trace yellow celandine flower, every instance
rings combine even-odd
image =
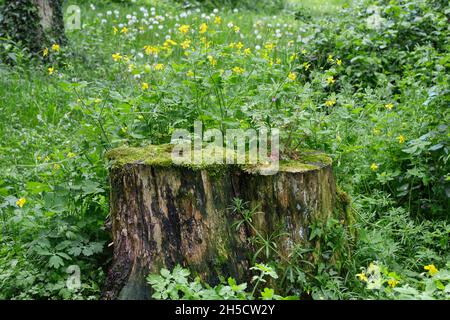
[[[163,45],[164,47],[169,48],[170,46],[174,46],[178,44],[177,43],[171,39],[167,39],[167,41],[166,39]]]
[[[58,52],[60,51],[60,47],[59,44],[53,44],[51,48],[53,51]]]
[[[154,68],[155,70],[159,71],[164,69],[164,65],[160,63],[159,63],[155,65]]]
[[[388,285],[392,288],[396,287],[398,285],[399,281],[395,279],[389,279],[388,281]]]
[[[273,43],[267,43],[265,46],[266,49],[270,51],[275,47],[275,44]]]
[[[144,81],[141,85],[142,90],[148,90],[149,88],[149,84],[145,82]]]
[[[327,80],[326,80],[328,85],[335,83],[335,80],[333,76],[329,77],[328,76]]]
[[[236,49],[238,49],[239,50],[243,48],[244,46],[245,45],[241,42],[239,42],[235,45]]]
[[[217,63],[217,61],[213,56],[209,55],[208,54],[207,58],[212,66],[215,66]]]
[[[304,64],[303,62],[303,66],[306,71],[310,68],[311,64],[310,66],[310,63],[305,62]]]
[[[239,33],[240,31],[240,27],[236,26],[234,26],[234,31],[235,33]]]
[[[405,137],[402,135],[400,135],[397,137],[399,144],[403,144],[405,141]]]
[[[334,62],[333,55],[329,54],[327,60],[328,62],[333,63]]]
[[[20,207],[21,208],[25,205],[26,201],[26,200],[25,198],[21,198],[16,201],[16,205]]]
[[[114,25],[113,30],[114,35],[116,35],[118,32],[119,31],[117,27],[116,28]]]
[[[360,281],[362,281],[367,282],[368,280],[368,279],[365,273],[358,273],[360,274],[356,274],[356,275]]]
[[[190,27],[189,25],[181,25],[178,29],[181,33],[185,34],[189,31]]]
[[[237,74],[243,74],[245,70],[242,68],[237,66],[233,68],[232,71],[236,73]]]
[[[246,55],[250,55],[251,53],[251,49],[250,48],[246,48],[245,50],[244,48],[244,54]]]
[[[124,26],[121,30],[120,33],[126,34],[127,32],[128,34],[128,28]]]
[[[297,77],[297,74],[293,72],[290,72],[288,75],[288,79],[292,81],[295,81]]]
[[[48,56],[49,52],[49,49],[47,48],[46,47],[43,51],[43,57],[44,57]]]
[[[336,103],[336,99],[332,98],[334,99],[330,99],[326,100],[325,104],[327,107],[331,107],[335,105]]]
[[[214,20],[215,25],[216,24],[220,24],[222,20],[220,16],[216,16]]]
[[[48,74],[51,75],[53,74],[55,70],[54,67],[49,67],[48,70]]]
[[[187,77],[193,77],[194,76],[194,72],[191,70],[189,70],[186,74]]]
[[[389,103],[385,105],[385,108],[389,110],[392,110],[394,106],[392,103]]]
[[[76,156],[75,153],[71,152],[67,153],[67,158],[70,158],[68,159],[73,158]]]
[[[148,45],[146,45],[145,47],[144,45],[144,50],[147,55],[157,55],[160,51],[161,50],[157,47],[152,46]]]
[[[336,63],[338,66],[342,65],[342,60],[340,59],[336,59]]]
[[[120,61],[122,59],[122,55],[121,57],[120,53],[115,53],[111,55],[113,56],[112,57],[115,62]]]
[[[199,31],[200,34],[206,33],[208,29],[208,27],[206,23],[202,23],[200,26]]]
[[[289,57],[289,61],[291,61],[291,62],[295,60],[297,58],[297,54],[295,53],[294,53]]]
[[[231,49],[235,48],[236,44],[233,42],[229,44],[229,48],[231,48]]]
[[[370,167],[371,170],[374,171],[378,170],[379,166],[375,163],[372,163]]]
[[[440,271],[433,265],[435,264],[432,264],[424,266],[424,270],[428,271],[429,275],[433,276]]]
[[[182,42],[181,45],[182,48],[185,49],[189,48],[191,43],[191,40],[186,40]]]

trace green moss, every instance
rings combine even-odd
[[[171,151],[173,147],[171,144],[164,144],[162,145],[151,145],[139,148],[133,147],[121,147],[108,152],[107,156],[112,162],[113,167],[120,167],[129,164],[146,164],[152,166],[173,166]],[[314,151],[304,151],[298,155],[297,159],[293,160],[281,160],[279,164],[279,171],[286,172],[303,172],[312,170],[316,170],[324,166],[331,165],[332,161],[327,155]],[[215,175],[220,176],[229,165],[225,164],[225,160],[222,164],[212,163],[206,157],[209,155],[203,154],[203,163],[184,163],[179,165],[197,170],[201,170],[205,169],[212,172]],[[264,164],[246,164],[240,166],[246,171],[252,173],[265,168]],[[229,152],[230,150],[224,148],[224,151]]]

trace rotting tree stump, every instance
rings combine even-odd
[[[316,219],[327,220],[333,213],[337,196],[330,158],[323,154],[310,152],[302,155],[298,161],[280,161],[279,172],[273,175],[260,175],[257,166],[216,165],[202,166],[174,165],[170,159],[171,145],[141,148],[118,148],[109,153],[112,164],[110,172],[111,190],[111,217],[114,254],[103,295],[104,299],[147,299],[152,295],[145,279],[149,273],[157,273],[163,267],[171,270],[175,265],[180,264],[210,283],[217,283],[220,276],[233,277],[239,281],[249,281],[249,257],[255,252],[247,240],[253,234],[253,230],[242,223],[236,230],[236,222],[242,218],[230,209],[234,198],[239,198],[262,211],[253,218],[255,226],[266,233],[279,232],[283,235],[276,239],[278,249],[287,256],[291,248],[296,244],[308,242],[310,224]]]

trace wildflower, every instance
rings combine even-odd
[[[265,46],[266,49],[270,51],[275,47],[275,44],[271,43],[267,43]]]
[[[53,166],[53,168],[55,171],[60,169],[61,167],[61,165],[57,163],[56,162]]]
[[[297,58],[297,54],[296,53],[292,54],[289,58],[289,62],[290,60],[291,62],[295,60]]]
[[[385,108],[389,110],[392,110],[394,106],[392,103],[389,103],[385,105]]]
[[[169,48],[170,46],[174,46],[178,44],[174,41],[170,39],[168,39],[164,42],[163,46],[166,48]]]
[[[25,205],[26,201],[26,200],[25,198],[21,198],[16,201],[16,205],[20,207],[21,208]]]
[[[334,99],[330,99],[326,100],[325,104],[327,107],[331,107],[335,105],[336,103],[336,99],[332,98]]]
[[[48,74],[51,75],[53,74],[55,70],[54,67],[49,67],[48,70]]]
[[[206,23],[202,23],[200,26],[199,31],[200,34],[206,33],[208,28],[207,24]]]
[[[250,48],[246,48],[244,51],[245,56],[246,55],[250,55],[251,53],[251,49]]]
[[[306,49],[302,49],[301,52],[301,54],[305,55],[307,53]]]
[[[194,76],[194,72],[191,70],[189,70],[186,74],[187,77],[193,77]]]
[[[244,47],[244,44],[242,42],[238,42],[235,46],[237,50],[238,49],[239,50]]]
[[[288,79],[292,81],[295,81],[297,77],[296,73],[292,72],[291,71],[288,75]]]
[[[399,282],[398,280],[394,279],[389,279],[388,281],[388,285],[392,288],[394,288]]]
[[[159,63],[155,65],[154,68],[154,69],[158,71],[163,70],[164,66],[163,64]]]
[[[342,60],[340,59],[336,59],[336,63],[338,66],[342,65]]]
[[[327,60],[328,62],[333,63],[334,62],[333,55],[329,54]]]
[[[310,66],[310,63],[305,62],[304,64],[303,62],[303,66],[306,71],[310,68],[311,64]]]
[[[399,144],[403,144],[405,141],[405,137],[402,135],[400,135],[397,137]]]
[[[235,33],[239,33],[240,32],[240,28],[238,26],[234,26],[234,28],[233,28]]]
[[[362,281],[367,282],[368,280],[368,279],[365,273],[358,273],[360,274],[356,274],[356,275],[360,281]]]
[[[382,132],[381,131],[379,128],[375,128],[372,130],[373,134],[378,135]]]
[[[333,76],[329,77],[328,76],[327,80],[326,80],[328,85],[335,83],[335,80]]]
[[[113,28],[113,32],[115,36],[118,32],[118,28],[114,26]]]
[[[213,56],[209,55],[208,54],[207,58],[212,66],[215,66],[217,63],[217,61]]]
[[[236,73],[237,74],[243,74],[245,70],[242,68],[237,66],[233,68],[232,71]]]
[[[149,84],[145,82],[144,81],[141,85],[142,90],[148,90],[149,88]]]
[[[181,25],[178,29],[181,33],[185,34],[189,31],[190,27],[189,25]]]
[[[124,26],[121,30],[120,33],[126,34],[127,32],[128,34],[128,28]]]
[[[120,53],[115,53],[111,55],[113,56],[112,57],[115,62],[120,61],[122,59],[122,55],[121,57]]]
[[[157,55],[160,51],[160,49],[156,47],[147,45],[145,47],[144,45],[144,50],[147,55]]]
[[[371,170],[374,171],[378,170],[379,166],[375,163],[372,163],[370,167]]]
[[[48,56],[49,52],[49,49],[47,48],[46,47],[43,51],[43,57],[44,57]]]
[[[60,51],[60,46],[57,44],[53,44],[51,48],[53,51],[58,52]]]
[[[220,24],[221,22],[222,21],[220,16],[216,16],[214,20],[215,25],[216,24]]]
[[[433,276],[437,273],[438,273],[439,270],[433,265],[435,264],[432,264],[424,266],[424,270],[428,271],[429,275]]]
[[[181,47],[184,49],[186,49],[190,47],[191,42],[190,40],[186,40],[181,43]]]
[[[71,152],[67,153],[67,158],[70,158],[68,159],[73,158],[76,156],[75,153]]]

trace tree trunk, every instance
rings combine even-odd
[[[172,269],[176,264],[181,264],[211,284],[218,283],[219,276],[233,277],[239,281],[248,281],[250,261],[255,249],[247,242],[248,238],[256,232],[243,223],[236,229],[237,223],[243,217],[230,209],[234,198],[238,197],[260,211],[252,217],[255,228],[267,234],[278,232],[283,235],[276,238],[277,246],[286,257],[293,245],[308,242],[308,227],[314,219],[326,220],[333,213],[336,191],[330,159],[322,154],[304,155],[304,161],[281,162],[278,174],[267,176],[258,174],[257,170],[234,166],[198,167],[176,166],[158,153],[163,152],[160,147],[149,147],[145,149],[123,148],[114,150],[108,155],[113,162],[110,173],[111,187],[111,216],[114,251],[113,262],[109,272],[104,293],[105,299],[145,299],[151,296],[145,277],[150,273],[157,273],[162,268]]]
[[[64,25],[62,7],[62,0],[7,0],[1,8],[0,33],[1,37],[10,37],[14,42],[19,42],[33,53],[38,53],[51,44],[56,43],[60,45],[67,43],[64,31]]]

